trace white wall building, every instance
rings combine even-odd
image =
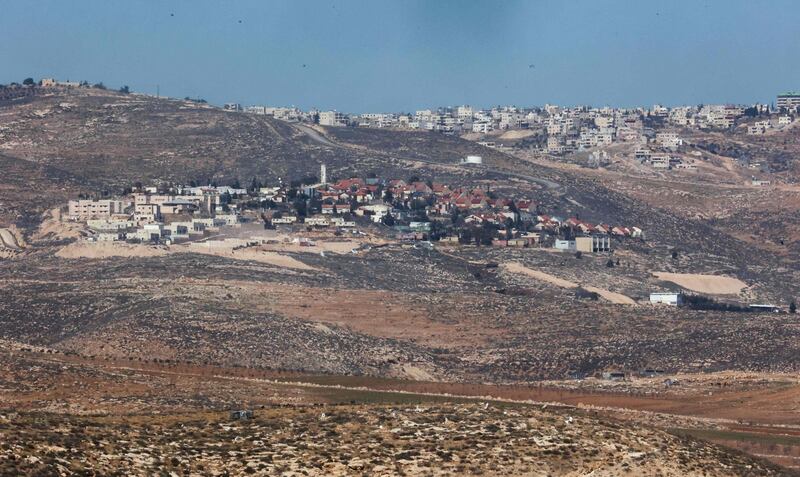
[[[680,306],[683,302],[683,295],[679,292],[655,292],[650,294],[650,304],[664,304],[672,306]]]
[[[347,116],[337,111],[324,111],[319,113],[319,124],[324,126],[339,127],[343,126],[347,126],[348,122]]]

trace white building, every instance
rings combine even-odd
[[[324,111],[319,113],[319,124],[323,126],[339,127],[348,125],[348,119],[346,115],[337,111]]]
[[[676,148],[683,145],[683,139],[679,137],[678,133],[674,132],[667,131],[663,131],[656,134],[656,142],[663,147],[672,148]]]
[[[458,106],[456,116],[460,121],[471,120],[473,116],[473,110],[471,106],[466,105],[462,106]]]
[[[650,304],[664,304],[672,306],[678,306],[683,304],[683,295],[679,292],[655,292],[650,294]]]
[[[492,123],[488,122],[474,122],[472,125],[472,132],[485,134],[490,132],[494,129]]]
[[[573,251],[577,250],[576,242],[573,240],[564,240],[556,239],[554,243],[554,248],[560,250]]]
[[[462,160],[462,164],[482,164],[482,156],[476,155],[468,155]]]
[[[777,96],[777,100],[776,105],[778,109],[785,109],[790,111],[800,107],[800,93],[796,92],[787,92]]]

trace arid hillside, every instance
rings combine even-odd
[[[14,173],[0,187],[0,223],[18,220],[25,215],[33,215],[63,200],[65,195],[87,192],[117,192],[135,183],[187,183],[191,181],[229,183],[236,179],[247,185],[254,177],[266,183],[275,183],[280,178],[286,181],[319,174],[320,164],[326,164],[332,178],[373,173],[405,178],[412,174],[443,179],[456,177],[465,181],[474,181],[485,177],[487,169],[506,169],[517,160],[460,139],[443,137],[427,142],[431,135],[424,133],[377,135],[370,147],[340,141],[332,142],[324,138],[325,133],[297,127],[268,117],[229,112],[196,102],[131,95],[96,89],[80,88],[35,97],[25,101],[0,104],[0,157],[4,169]],[[459,158],[473,153],[484,154],[489,168],[466,168],[458,166]],[[419,139],[419,147],[413,149],[397,147],[393,137]]]

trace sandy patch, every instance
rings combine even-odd
[[[350,253],[354,249],[359,247],[363,242],[349,240],[345,241],[314,241],[314,246],[302,246],[298,243],[290,243],[264,244],[255,248],[259,250],[282,252],[309,253],[318,253],[322,251],[340,254]]]
[[[36,232],[33,236],[33,240],[40,240],[46,238],[65,239],[81,237],[81,231],[86,227],[82,223],[63,221],[60,208],[54,208],[44,215],[44,219]]]
[[[253,312],[274,313],[315,323],[317,330],[324,333],[331,333],[330,325],[346,328],[366,335],[405,340],[418,344],[436,347],[453,348],[482,346],[506,334],[506,330],[488,326],[483,318],[476,316],[464,316],[461,312],[446,304],[421,306],[421,294],[397,293],[380,290],[351,290],[290,285],[228,281],[226,292],[234,295],[235,306]],[[477,303],[481,299],[459,296],[459,300]]]
[[[516,139],[520,139],[532,136],[536,134],[536,132],[528,130],[510,130],[506,132],[499,136],[499,139],[512,140]]]
[[[24,240],[22,240],[21,235],[17,236],[12,229],[0,228],[0,249],[4,249],[4,248],[16,251],[24,247]]]
[[[577,288],[579,285],[573,282],[536,270],[526,267],[519,263],[511,262],[501,265],[508,271],[512,273],[522,274],[563,288]],[[625,295],[596,287],[588,286],[583,286],[587,290],[596,293],[605,300],[615,304],[637,305],[636,301]]]
[[[435,377],[427,371],[417,366],[406,364],[393,367],[393,374],[402,379],[411,379],[417,381],[435,381]]]
[[[236,250],[226,247],[210,247],[202,243],[191,243],[186,245],[174,246],[171,249],[180,252],[186,252],[207,254],[240,260],[250,260],[265,263],[283,268],[290,268],[300,270],[305,270],[316,271],[317,269],[298,260],[292,257],[271,251],[260,250],[256,248],[245,248]]]
[[[746,283],[736,278],[725,276],[694,274],[685,274],[662,272],[654,272],[653,275],[659,279],[674,283],[686,289],[701,293],[714,294],[737,294],[747,287]]]
[[[146,257],[161,256],[169,253],[166,249],[147,245],[133,244],[118,242],[94,242],[78,241],[61,248],[56,254],[58,257],[71,259],[78,258],[91,258],[98,259],[112,257]]]

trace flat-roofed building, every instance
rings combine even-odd
[[[778,95],[777,98],[776,105],[778,109],[794,110],[800,107],[800,92],[787,92]]]
[[[610,238],[606,236],[592,235],[594,236],[582,237],[575,237],[575,246],[577,251],[588,253],[610,252],[611,246]]]
[[[118,200],[104,200],[86,199],[84,200],[73,200],[68,202],[68,216],[72,219],[85,219],[110,216],[116,214],[122,213],[125,207],[124,201]]]
[[[683,297],[682,293],[678,292],[655,292],[650,294],[650,304],[664,304],[672,306],[678,306],[683,304]]]

